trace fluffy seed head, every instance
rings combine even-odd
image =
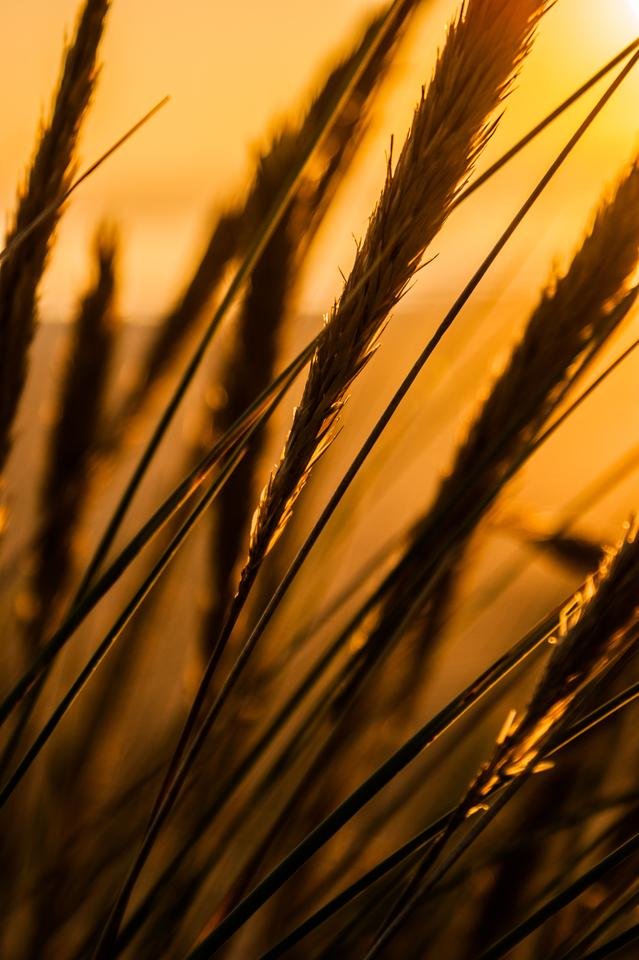
[[[365,366],[376,347],[390,312],[401,298],[424,253],[444,223],[460,187],[472,171],[476,159],[495,127],[491,116],[510,88],[511,80],[528,49],[536,22],[547,4],[528,0],[514,4],[505,0],[470,0],[450,27],[444,49],[438,59],[428,92],[423,92],[408,135],[394,170],[389,159],[384,187],[343,292],[327,320],[324,336],[312,362],[307,383],[278,467],[264,491],[253,523],[247,570],[257,565],[279,536],[313,464],[330,444],[349,386]]]

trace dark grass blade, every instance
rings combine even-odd
[[[264,955],[260,960],[275,960],[325,922],[398,865],[404,862],[431,841],[437,838],[449,824],[455,812],[454,807],[416,835],[317,910]],[[563,732],[558,743],[554,744],[544,757],[549,760],[600,723],[632,703],[639,697],[639,684],[636,684]],[[611,828],[607,828],[603,837],[598,838],[597,844],[609,834]],[[625,800],[632,803],[634,794],[630,794]],[[592,851],[589,845],[587,852]],[[594,813],[600,809],[595,807]]]
[[[10,240],[6,246],[0,251],[0,263],[14,255],[20,245],[48,218],[53,215],[90,176],[95,172],[131,138],[161,109],[169,102],[169,97],[165,96],[137,121],[103,153],[93,162],[77,177],[73,181],[70,186],[32,221]]]
[[[52,638],[46,643],[30,667],[7,695],[0,705],[0,724],[4,722],[21,699],[68,641],[91,611],[108,591],[151,539],[201,486],[222,456],[233,450],[245,437],[258,417],[269,416],[273,409],[272,398],[274,392],[282,389],[282,385],[292,382],[307,361],[315,345],[314,339],[256,401],[227,434],[221,438],[184,480],[175,489],[114,560],[87,594],[83,600],[79,601]]]

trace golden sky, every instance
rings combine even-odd
[[[128,318],[147,321],[167,304],[187,270],[215,206],[242,189],[251,169],[251,158],[278,118],[300,107],[333,52],[345,48],[361,20],[376,7],[367,0],[179,0],[114,0],[103,52],[103,73],[81,146],[82,162],[89,162],[166,92],[173,99],[160,115],[81,189],[68,210],[43,293],[43,314],[51,319],[66,318],[86,274],[86,242],[100,217],[109,217],[122,226],[124,253],[122,308]],[[555,182],[494,272],[495,283],[542,280],[553,257],[570,254],[601,189],[638,147],[639,74],[628,80]],[[353,252],[353,234],[360,235],[383,178],[385,154],[391,132],[401,141],[422,82],[427,81],[444,26],[457,4],[448,0],[429,2],[401,54],[391,89],[376,112],[375,126],[357,170],[343,189],[339,209],[326,226],[299,302],[302,310],[322,313],[339,289],[338,266],[347,269]],[[639,32],[639,0],[560,0],[543,23],[536,46],[485,160],[493,158]],[[0,5],[0,82],[3,92],[3,148],[0,152],[0,202],[10,210],[16,183],[31,152],[35,131],[58,71],[63,40],[73,23],[79,0],[8,0]],[[459,257],[459,214],[437,243],[438,263],[432,273],[430,294],[445,296],[463,280],[595,99],[592,94],[466,207],[463,258]],[[421,280],[410,302],[424,295]]]

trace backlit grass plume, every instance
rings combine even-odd
[[[5,241],[6,245],[64,193],[70,184],[76,145],[81,124],[92,95],[96,78],[96,57],[110,0],[86,0],[79,19],[74,39],[67,52],[50,120],[41,131],[34,158],[18,197],[17,208]],[[54,231],[60,215],[59,210],[45,219],[0,265],[0,471],[4,467],[11,445],[11,429],[26,377],[29,348],[36,328],[37,292],[46,264]]]
[[[50,435],[40,491],[39,518],[33,547],[34,561],[29,587],[29,608],[33,613],[24,624],[23,637],[27,658],[35,656],[43,640],[56,623],[74,570],[74,543],[90,492],[93,476],[93,459],[98,449],[104,420],[104,404],[116,339],[117,329],[114,312],[117,246],[116,235],[110,228],[102,227],[95,238],[95,278],[79,305],[73,324],[72,340],[60,384],[54,427]],[[21,718],[0,763],[0,769],[5,770],[37,698],[36,693],[23,704]]]
[[[636,645],[638,638],[637,625],[639,610],[639,524],[634,520],[628,524],[623,540],[617,548],[608,551],[596,573],[585,582],[584,586],[562,610],[552,655],[521,718],[512,712],[498,739],[493,757],[486,763],[471,786],[464,805],[467,810],[474,805],[473,801],[490,795],[500,783],[533,768],[540,759],[550,734],[565,721],[577,699],[593,681],[609,670],[612,664]]]
[[[384,326],[419,265],[424,252],[440,230],[462,184],[495,127],[490,118],[507,93],[514,74],[529,46],[535,25],[546,4],[530,2],[513,5],[496,0],[471,0],[451,25],[427,92],[423,93],[405,143],[394,170],[390,159],[385,184],[342,294],[328,318],[321,343],[313,359],[308,379],[278,466],[261,495],[252,526],[248,557],[240,580],[239,597],[247,591],[263,559],[280,534],[314,463],[329,445],[349,387],[371,357]]]
[[[538,297],[527,288],[521,300],[533,305],[499,373],[486,385],[478,375],[513,320],[506,310],[483,320],[476,352],[461,315],[513,239],[540,198],[575,184],[555,177],[639,63],[639,38],[627,45],[478,176],[473,175],[539,27],[545,35],[590,15],[589,4],[563,4],[540,22],[551,0],[381,0],[345,51],[325,69],[310,99],[269,126],[244,193],[223,197],[191,276],[156,319],[137,371],[127,360],[141,333],[116,323],[120,246],[115,232],[102,227],[91,250],[95,273],[67,324],[51,324],[35,348],[45,354],[56,336],[68,348],[58,380],[49,356],[36,355],[20,417],[25,436],[7,468],[43,275],[74,164],[77,134],[94,86],[96,54],[109,4],[79,0],[81,15],[53,107],[0,255],[0,484],[6,483],[13,511],[0,553],[0,887],[2,960],[170,958],[407,958],[585,960],[638,942],[636,860],[639,853],[636,711],[639,700],[639,523],[630,523],[616,549],[604,548],[639,465],[633,401],[639,338],[608,362],[609,343],[639,297],[639,162],[628,165],[603,201],[574,255]],[[414,13],[454,16],[437,55],[430,41],[410,53],[433,67],[403,146],[391,147],[379,194],[342,291],[310,343],[295,301],[307,277],[308,254],[362,142]],[[324,466],[315,498],[298,497],[337,430],[349,393],[453,209],[456,221],[427,309],[444,293],[453,303],[439,324],[424,315],[418,352],[361,446],[356,439],[379,400],[368,377],[358,381],[368,413],[352,409],[354,453]],[[455,297],[457,270],[476,258],[476,211],[461,204],[494,177],[556,119],[607,76],[606,86],[537,180],[516,169],[518,205]],[[258,496],[268,420],[310,362],[280,460]],[[531,89],[553,98],[554,73],[570,69],[569,39],[539,47],[540,62],[553,56],[542,87],[532,59],[522,94],[508,102],[517,128],[525,124]],[[476,407],[426,510],[423,490],[440,469],[436,456],[462,395]],[[208,411],[201,462],[189,470],[191,423],[203,413],[197,387],[211,351],[208,387],[224,404]],[[238,75],[202,94],[233,109],[234,87],[249,75],[238,55]],[[157,106],[72,184],[64,202],[153,114]],[[512,479],[527,466],[526,513],[509,501]],[[167,373],[175,374],[176,386],[154,425],[149,418]],[[493,520],[482,566],[469,546],[480,525]],[[606,362],[586,388],[574,389],[606,349]],[[585,175],[600,179],[590,160],[576,199],[590,205]],[[601,398],[599,388],[618,371],[629,375]],[[468,595],[458,588],[462,566],[472,564]],[[224,355],[212,341],[229,319]],[[201,587],[211,612],[202,637]],[[291,540],[264,562],[283,530]],[[132,425],[150,432],[138,452]],[[389,456],[370,457],[384,435]],[[193,22],[176,9],[175,28]],[[434,647],[448,625],[452,642]]]
[[[419,676],[422,664],[440,631],[453,598],[456,578],[470,535],[502,489],[504,483],[556,409],[580,363],[597,351],[624,318],[636,299],[636,288],[629,287],[639,262],[639,165],[635,161],[625,172],[612,195],[601,204],[592,225],[567,271],[546,288],[507,364],[494,384],[456,453],[451,470],[442,481],[431,505],[415,526],[405,552],[388,578],[389,589],[363,656],[377,656],[418,595],[425,595],[415,611],[416,669],[413,680]]]
[[[639,524],[633,519],[619,548],[606,556],[597,572],[569,606],[563,610],[555,649],[521,720],[514,719],[499,749],[500,759],[494,764],[495,772],[511,776],[535,761],[538,744],[567,711],[577,696],[636,641],[637,615],[639,611]]]

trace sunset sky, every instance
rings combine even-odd
[[[358,25],[376,7],[367,0],[236,0],[232,3],[197,0],[114,0],[103,51],[103,74],[81,144],[82,163],[90,162],[165,93],[172,102],[129,144],[81,189],[67,212],[43,294],[43,316],[64,320],[86,275],[86,243],[100,217],[107,216],[122,227],[124,253],[122,308],[126,318],[147,322],[167,305],[186,273],[215,207],[240,192],[251,171],[252,158],[279,118],[300,109],[334,53],[347,49]],[[390,133],[401,141],[422,82],[427,81],[444,25],[457,5],[449,0],[425,1],[422,16],[403,48],[385,99],[378,105],[373,132],[357,168],[343,189],[339,207],[323,231],[300,301],[302,311],[322,313],[339,289],[338,266],[347,269],[353,252],[353,234],[360,235],[381,182]],[[525,287],[532,276],[542,280],[553,258],[571,253],[601,189],[638,147],[639,73],[629,79],[547,193],[496,269],[495,283],[507,276],[515,286],[525,263]],[[639,32],[639,0],[560,0],[542,24],[539,39],[484,162],[493,158]],[[0,203],[10,211],[16,184],[31,153],[38,120],[47,107],[59,66],[64,35],[71,31],[78,0],[10,0],[0,6],[0,79],[3,95],[3,149],[0,153]],[[444,295],[460,283],[592,104],[601,87],[574,109],[467,207],[463,264],[459,256],[459,219],[455,216],[440,240],[431,289]],[[414,305],[425,293],[422,280],[410,300]]]

